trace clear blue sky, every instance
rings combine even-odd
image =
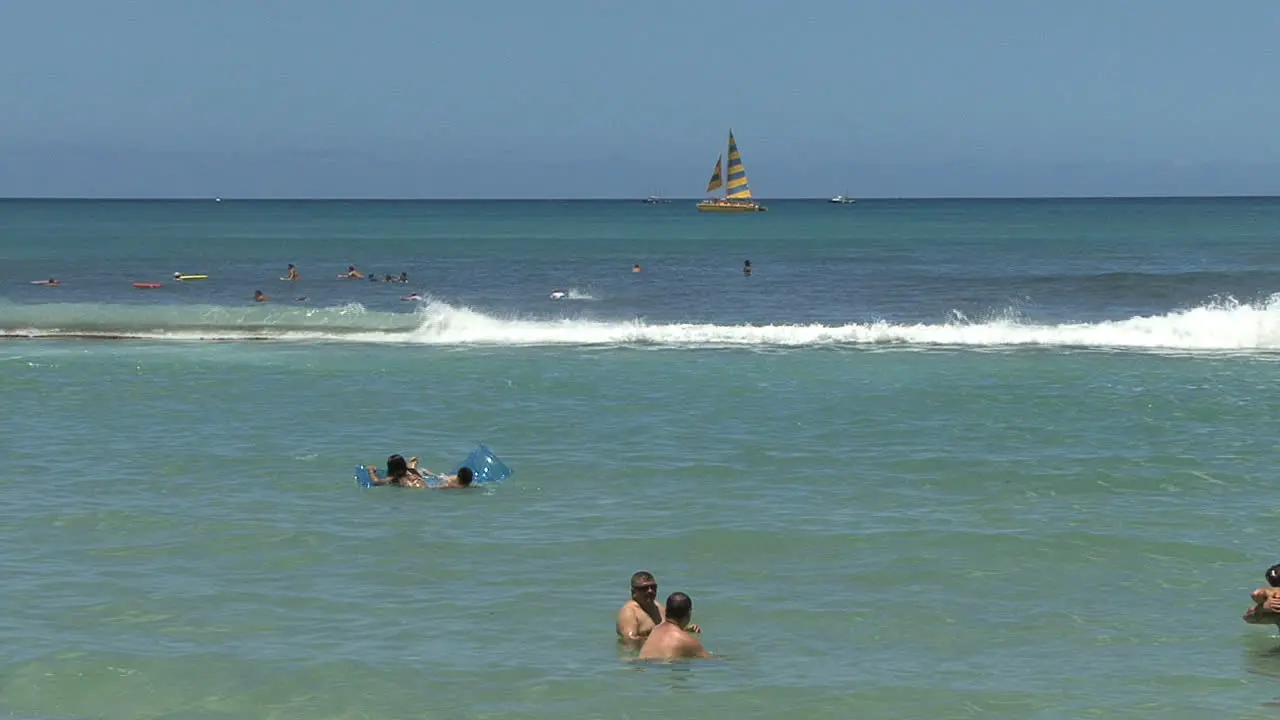
[[[5,4],[0,24],[0,196],[447,197],[586,197],[699,196],[732,126],[739,140],[754,191],[762,197],[824,196],[844,192],[864,197],[1222,194],[1280,194],[1280,1],[934,0],[738,0],[728,3],[705,0],[31,0]]]

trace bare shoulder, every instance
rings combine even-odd
[[[626,627],[633,624],[636,616],[637,608],[634,601],[629,601],[620,607],[617,616],[616,623],[617,633],[622,634],[628,633]]]
[[[698,637],[686,631],[681,633],[682,637],[680,643],[682,648],[692,656],[699,656],[707,654],[706,650]]]

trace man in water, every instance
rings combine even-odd
[[[447,475],[434,473],[429,470],[422,471],[427,475],[435,477],[444,482],[428,486],[434,489],[464,489],[472,486],[474,478],[474,473],[471,468],[464,466],[459,468],[456,475]]]
[[[1269,587],[1257,589],[1251,593],[1251,598],[1255,604],[1246,611],[1242,619],[1248,624],[1275,624],[1280,625],[1280,564],[1276,564],[1267,569],[1265,577]]]
[[[638,658],[643,660],[656,659],[665,660],[685,658],[704,658],[710,656],[697,637],[689,630],[692,611],[692,599],[682,592],[675,592],[668,596],[666,603],[665,619],[652,630],[639,651]]]
[[[619,639],[628,643],[638,643],[643,641],[664,618],[663,609],[656,602],[658,586],[656,579],[652,573],[642,570],[633,574],[630,581],[631,597],[619,610],[615,627]],[[690,625],[689,632],[699,632],[697,625]]]

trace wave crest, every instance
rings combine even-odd
[[[1280,293],[1257,303],[1240,303],[1228,296],[1198,307],[1114,321],[1050,324],[1024,322],[1016,312],[998,313],[976,322],[955,311],[950,322],[902,324],[881,321],[835,325],[783,325],[649,324],[642,321],[542,320],[503,318],[430,299],[413,313],[374,312],[357,303],[330,308],[233,308],[217,306],[144,306],[75,304],[0,304],[0,334],[10,337],[134,338],[156,340],[291,340],[438,345],[650,345],[704,347],[765,346],[802,347],[888,345],[990,348],[1020,346],[1211,351],[1280,351]]]

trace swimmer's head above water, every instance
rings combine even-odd
[[[675,592],[668,596],[666,603],[666,619],[682,627],[688,624],[691,619],[693,605],[691,598],[687,594],[680,592]]]
[[[469,487],[472,483],[474,479],[474,473],[470,467],[464,467],[459,468],[456,476],[458,484],[463,487]]]
[[[637,571],[631,578],[630,585],[633,598],[638,600],[645,598],[651,600],[656,597],[658,586],[655,576],[651,572],[645,571]]]
[[[1280,564],[1275,564],[1266,570],[1265,577],[1269,585],[1273,587],[1280,587]]]
[[[387,473],[388,477],[397,477],[402,476],[408,473],[408,465],[405,459],[400,454],[395,454],[388,457],[387,462]]]

